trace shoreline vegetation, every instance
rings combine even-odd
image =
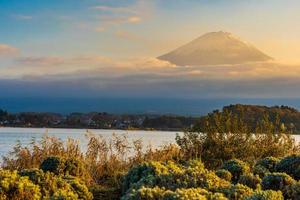
[[[137,115],[131,114],[123,115],[111,114],[103,112],[79,113],[73,113],[65,115],[54,113],[22,112],[24,113],[11,113],[0,109],[0,127],[34,128],[68,128],[93,129],[105,129],[109,130],[113,129],[122,130],[139,130],[178,131],[184,131],[197,128],[205,127],[206,119],[216,114],[227,115],[231,115],[238,118],[242,118],[252,132],[256,132],[257,124],[266,117],[274,123],[280,121],[287,131],[296,134],[300,134],[300,112],[293,108],[286,106],[275,106],[271,107],[256,105],[248,105],[236,104],[223,107],[223,110],[216,110],[203,116],[188,116],[166,115],[149,115],[151,114]]]
[[[111,199],[132,200],[187,200],[191,199],[208,200],[276,200],[286,199],[297,200],[300,196],[300,147],[291,136],[291,132],[278,118],[274,122],[266,113],[254,128],[235,114],[226,111],[222,112],[213,112],[206,117],[203,123],[188,130],[182,135],[177,135],[175,144],[166,145],[156,149],[144,146],[141,140],[129,141],[126,135],[114,136],[108,140],[100,136],[90,135],[85,154],[81,151],[79,143],[71,138],[66,142],[54,137],[45,136],[41,141],[34,141],[28,146],[23,146],[18,142],[10,153],[4,156],[0,172],[0,199],[25,200],[51,199],[56,200],[83,199],[87,200],[96,199],[107,200]]]

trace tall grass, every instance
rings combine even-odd
[[[90,134],[86,136],[88,139],[88,143],[85,152],[80,148],[79,141],[70,138],[65,142],[58,138],[46,135],[39,141],[33,139],[29,145],[23,147],[19,141],[8,155],[3,157],[2,168],[10,170],[19,170],[35,168],[39,168],[43,160],[51,156],[56,156],[69,159],[71,158],[80,161],[83,165],[85,170],[84,177],[85,182],[89,185],[103,185],[109,187],[119,187],[121,184],[121,177],[133,166],[146,161],[156,161],[179,160],[181,155],[178,146],[173,144],[163,146],[159,149],[155,149],[150,145],[145,147],[141,140],[129,141],[127,135],[118,135],[114,134],[110,139],[106,139],[99,135]]]

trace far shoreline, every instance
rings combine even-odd
[[[122,131],[146,131],[153,132],[157,131],[162,132],[185,132],[185,130],[177,129],[170,129],[172,128],[166,129],[152,129],[154,128],[143,129],[135,128],[129,129],[111,128],[96,128],[78,127],[50,127],[26,126],[0,126],[0,129],[4,128],[17,129],[27,128],[30,129],[64,129],[69,130],[73,129],[78,130],[110,130],[115,131],[113,130]]]

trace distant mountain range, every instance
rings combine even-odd
[[[268,61],[273,59],[247,42],[245,42],[236,37],[232,34],[227,32],[219,31],[221,32],[214,32],[208,33],[192,41],[191,42],[172,51],[171,52],[161,56],[157,59],[168,61],[179,66],[192,66],[211,65],[234,64],[242,64],[254,62],[263,62]]]

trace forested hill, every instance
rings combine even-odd
[[[207,120],[212,121],[213,118],[218,119],[224,122],[230,118],[232,120],[241,121],[243,122],[245,126],[253,132],[255,132],[259,125],[263,123],[269,123],[279,128],[283,128],[287,131],[295,133],[300,133],[300,112],[296,109],[291,107],[285,106],[276,106],[270,107],[258,105],[250,105],[234,104],[236,105],[231,105],[223,107],[222,111],[216,110],[205,116],[201,117],[197,124],[195,125],[196,129],[202,130]],[[231,125],[234,123],[231,120]]]

